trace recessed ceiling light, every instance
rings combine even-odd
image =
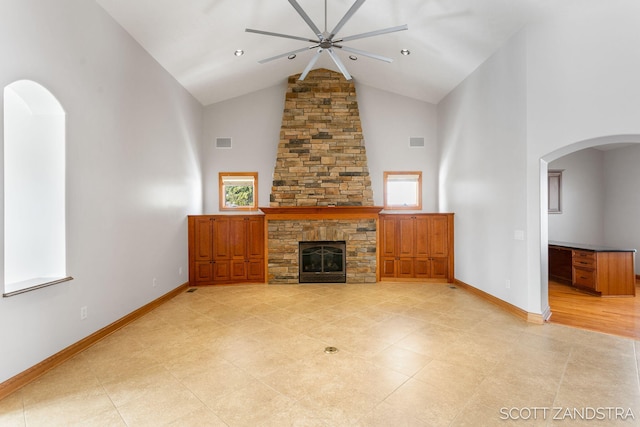
[[[236,56],[238,56],[238,57],[243,55],[244,53],[245,52],[241,49],[239,49],[234,52],[235,57]]]
[[[403,49],[400,51],[402,55],[406,56],[410,55],[411,52],[407,49]]]
[[[296,58],[296,54],[290,54],[289,56],[288,54],[288,59],[291,60],[295,59]]]
[[[359,58],[358,57],[354,55],[350,55],[349,58],[350,59],[354,61],[355,61]]]

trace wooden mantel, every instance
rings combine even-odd
[[[290,207],[262,207],[258,208],[265,214],[265,220],[289,220],[312,219],[332,219],[355,218],[359,219],[366,218],[378,219],[378,215],[383,209],[383,207],[377,206],[292,206]]]

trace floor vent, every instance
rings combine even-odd
[[[455,286],[449,286],[450,289],[457,289],[457,287]]]
[[[197,289],[195,288],[191,288],[185,292],[191,293],[195,292]]]

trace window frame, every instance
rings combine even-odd
[[[548,204],[547,206],[549,214],[562,214],[562,178],[563,170],[548,170]]]
[[[395,210],[422,210],[422,171],[383,171],[383,201],[384,209]],[[393,176],[417,176],[416,201],[416,205],[409,205],[405,204],[401,205],[392,205],[388,203],[387,187],[389,182]]]
[[[258,172],[218,172],[219,207],[220,211],[250,211],[258,209]],[[230,207],[225,204],[224,178],[228,177],[245,177],[253,180],[253,204],[250,206],[240,206]]]

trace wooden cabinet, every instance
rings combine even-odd
[[[191,285],[206,285],[220,283],[264,282],[264,217],[260,215],[202,215],[202,216],[188,216],[189,240],[189,280]]]
[[[570,284],[572,283],[572,250],[568,248],[553,246],[549,246],[548,252],[549,268],[549,278],[558,282]]]
[[[381,279],[437,279],[452,282],[454,278],[453,247],[453,214],[381,214],[379,221],[380,254],[379,259]]]
[[[587,245],[562,244],[554,243],[549,246],[549,278],[569,283],[576,288],[601,296],[635,296],[635,250],[626,250]]]
[[[596,253],[594,252],[578,250],[572,250],[572,274],[574,285],[580,287],[593,291],[597,291],[595,270],[596,268]]]

